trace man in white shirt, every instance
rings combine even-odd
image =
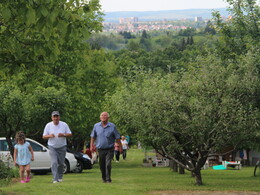
[[[52,114],[52,122],[47,123],[44,130],[43,135],[43,139],[48,139],[48,142],[49,154],[51,158],[51,169],[53,177],[53,183],[61,182],[63,177],[63,168],[66,154],[67,146],[67,142],[66,137],[71,137],[72,133],[69,127],[65,122],[61,121],[60,120],[60,115],[58,111],[53,111]]]
[[[123,151],[122,154],[124,160],[126,160],[127,150],[128,148],[129,150],[128,143],[126,140],[125,136],[121,136],[121,142]]]

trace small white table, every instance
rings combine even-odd
[[[227,168],[229,166],[234,167],[235,165],[235,169],[236,167],[239,171],[240,170],[242,166],[240,162],[241,161],[222,161],[222,165],[226,167]]]

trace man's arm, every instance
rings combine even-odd
[[[59,132],[58,137],[71,137],[73,135],[70,133],[60,133]]]
[[[65,127],[64,128],[65,133],[60,133],[59,132],[58,137],[72,137],[72,133],[69,127],[66,123],[64,123]]]
[[[43,137],[41,138],[45,139],[54,138],[56,136],[53,134],[49,134],[51,135],[43,135]]]
[[[118,142],[120,154],[121,153],[123,152],[122,147],[121,140],[120,139],[116,139],[117,144]]]
[[[93,137],[91,137],[90,144],[90,150],[93,154],[94,150],[95,146],[94,147],[95,138]]]

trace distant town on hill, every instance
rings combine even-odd
[[[227,10],[225,9],[227,8],[215,8],[217,9],[196,9],[176,10],[156,11],[142,11],[144,12],[138,11],[132,11],[112,12],[105,12],[104,21],[104,22],[109,23],[119,23],[120,18],[127,18],[134,17],[139,19],[137,20],[141,22],[150,21],[171,20],[194,20],[195,17],[200,17],[204,19],[211,19],[212,17],[212,12],[215,10],[215,11],[219,11],[221,16],[225,16],[226,17],[229,15]]]

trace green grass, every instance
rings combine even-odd
[[[120,160],[120,163],[113,162],[112,175],[113,182],[110,184],[102,183],[100,172],[98,165],[95,165],[92,170],[87,170],[80,174],[65,174],[63,183],[51,184],[52,177],[50,174],[46,175],[38,175],[34,176],[30,183],[22,184],[17,182],[5,187],[0,187],[0,194],[12,194],[44,195],[53,194],[57,195],[61,194],[65,195],[76,194],[83,195],[94,194],[127,194],[146,194],[153,191],[170,190],[181,190],[204,191],[256,191],[260,192],[260,177],[253,177],[253,167],[244,167],[240,170],[212,170],[211,168],[202,171],[203,186],[194,186],[194,178],[191,177],[189,172],[183,175],[173,172],[167,167],[160,168],[158,167],[142,167],[142,160],[144,157],[143,151],[136,149],[132,149],[128,151],[127,161]]]

